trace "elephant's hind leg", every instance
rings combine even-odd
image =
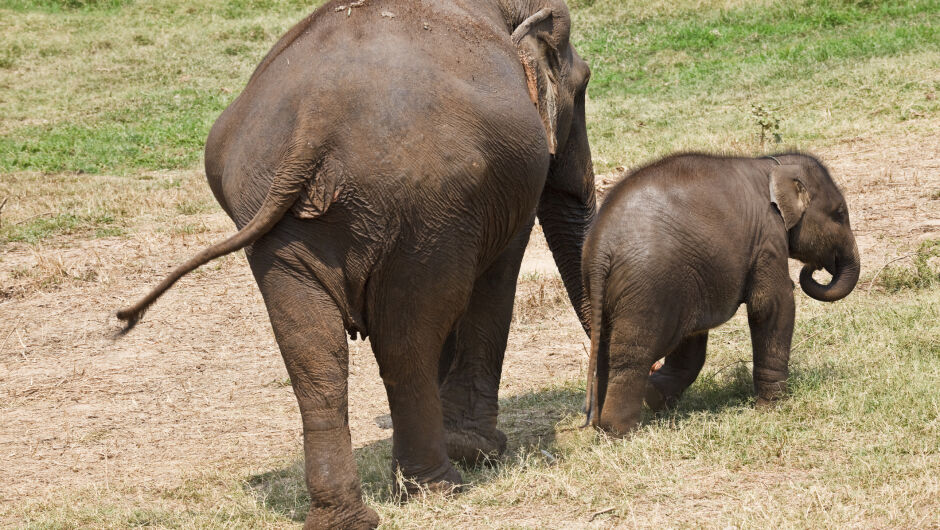
[[[370,314],[370,338],[387,393],[393,425],[393,469],[400,472],[405,480],[403,493],[410,494],[426,488],[447,493],[456,489],[464,482],[448,458],[444,440],[443,416],[439,387],[439,359],[445,342],[458,317],[465,309],[472,286],[473,273],[454,264],[449,269],[444,266],[407,263],[403,262],[390,265],[380,284],[375,284],[374,290],[382,295],[375,299]]]
[[[603,393],[600,397],[601,411],[598,426],[619,435],[626,435],[638,425],[640,420],[646,384],[651,364],[665,353],[671,345],[664,347],[663,338],[666,334],[653,322],[632,321],[625,317],[618,318],[614,317],[610,321],[608,354],[605,359],[599,359],[598,371],[602,371],[601,363],[606,362],[609,367],[609,375]]]
[[[265,301],[276,338],[287,368],[302,417],[305,464],[305,478],[311,501],[304,528],[374,528],[379,522],[377,514],[362,502],[360,486],[351,445],[347,408],[348,348],[341,315],[335,303],[307,273],[292,268],[259,247],[252,252],[249,260]]]
[[[674,351],[666,357],[665,362],[661,368],[649,376],[645,399],[648,406],[654,410],[661,410],[675,406],[684,391],[694,382],[704,365],[708,333],[702,333],[685,338]]]
[[[476,280],[468,308],[445,347],[442,364],[452,357],[448,371],[444,375],[440,392],[443,404],[446,445],[449,457],[473,465],[486,458],[501,455],[506,448],[506,436],[496,428],[498,411],[498,392],[511,319],[516,285],[520,267],[531,229],[529,224],[519,234],[497,260]]]

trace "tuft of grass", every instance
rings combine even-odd
[[[182,215],[194,215],[207,212],[213,210],[213,205],[201,200],[187,200],[176,204],[176,211]]]
[[[545,311],[569,305],[562,278],[557,274],[541,274],[537,272],[531,272],[520,275],[516,286],[517,291],[513,311],[512,323],[517,324],[532,323],[542,318]]]
[[[0,53],[0,69],[8,69],[12,68],[22,53],[22,48],[18,45],[14,44],[3,49]]]
[[[208,232],[209,228],[204,224],[199,224],[187,223],[180,226],[176,226],[172,228],[170,232],[175,235],[193,235]]]
[[[878,277],[879,283],[884,289],[890,292],[898,292],[904,290],[921,290],[940,286],[940,240],[935,239],[922,242],[918,249],[913,253],[911,266],[898,265],[886,267]]]
[[[36,291],[52,290],[69,283],[83,283],[99,281],[99,270],[96,264],[87,260],[66,260],[60,255],[45,255],[39,252],[34,252],[36,259],[34,264],[16,268],[11,271],[9,284],[0,289],[0,299],[19,296]]]

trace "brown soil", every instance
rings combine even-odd
[[[128,238],[62,239],[44,248],[7,244],[0,260],[0,462],[0,503],[43,498],[79,487],[128,485],[145,487],[173,485],[196,472],[258,466],[300,452],[300,423],[291,389],[259,295],[242,254],[224,258],[185,278],[156,304],[135,331],[115,342],[111,336],[118,326],[111,314],[155,284],[171,267],[232,229],[222,213],[198,216],[210,229],[202,234],[180,235],[157,231],[138,231]],[[940,140],[936,138],[891,141],[857,138],[818,152],[845,187],[864,262],[863,277],[872,275],[889,261],[908,252],[923,238],[940,238]],[[514,395],[582,374],[588,342],[570,309],[563,302],[553,263],[541,235],[534,234],[526,257],[504,372],[502,395]],[[385,393],[367,342],[352,342],[350,349],[350,419],[354,444],[360,446],[389,436]]]

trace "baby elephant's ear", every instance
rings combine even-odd
[[[805,173],[802,167],[797,165],[779,165],[772,170],[770,176],[770,190],[771,202],[776,205],[782,216],[787,230],[796,225],[802,217],[809,202],[810,198],[802,179]]]

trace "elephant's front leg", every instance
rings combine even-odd
[[[648,406],[654,410],[661,410],[675,406],[683,392],[693,383],[699,374],[704,364],[708,337],[708,333],[701,333],[684,339],[675,350],[666,356],[665,362],[661,368],[650,375],[647,386],[645,399]]]
[[[788,374],[788,367],[795,314],[795,307],[791,283],[784,271],[784,279],[772,283],[766,288],[754,288],[747,305],[753,352],[753,377],[758,406],[763,407],[780,398],[785,393]]]
[[[347,410],[348,348],[341,315],[333,300],[304,273],[290,270],[279,263],[272,263],[256,249],[250,261],[268,310],[275,335],[287,368],[302,417],[306,483],[311,501],[304,528],[374,528],[379,522],[377,514],[363,503],[351,444]]]
[[[531,222],[514,239],[510,245],[476,282],[467,311],[461,319],[445,345],[441,360],[441,398],[443,403],[446,446],[450,457],[472,465],[486,457],[498,456],[504,452],[506,445],[506,436],[496,428],[498,411],[498,391],[512,313],[516,284],[522,259],[531,231]]]

